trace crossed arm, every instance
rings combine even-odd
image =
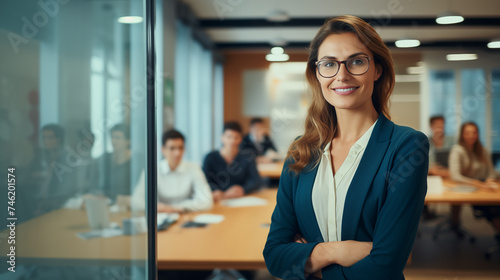
[[[297,183],[292,175],[282,175],[277,197],[277,204],[273,214],[271,228],[264,251],[266,264],[271,274],[284,279],[306,279],[307,275],[321,270],[323,279],[347,279],[351,280],[374,279],[402,279],[402,272],[412,247],[424,201],[426,190],[426,177],[428,169],[428,151],[415,149],[414,141],[421,141],[428,148],[425,136],[412,134],[403,139],[393,163],[387,173],[385,201],[377,213],[377,220],[372,234],[373,238],[372,243],[351,240],[336,242],[319,242],[311,240],[302,240],[295,235],[301,232],[294,204],[293,193],[293,185]],[[284,173],[289,171],[285,165]]]

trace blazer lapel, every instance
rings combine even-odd
[[[377,171],[384,157],[390,142],[390,138],[395,124],[390,121],[381,113],[375,126],[362,158],[353,178],[348,190],[344,206],[342,225],[342,235],[341,240],[354,240],[356,236],[359,220],[365,199]]]
[[[303,233],[307,239],[311,242],[317,241],[320,242],[324,242],[317,222],[316,217],[312,203],[312,191],[319,165],[319,164],[310,171],[302,173],[299,179],[297,191],[297,200],[299,207],[299,211],[297,211],[300,222],[304,225],[304,229],[308,232]]]

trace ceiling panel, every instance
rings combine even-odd
[[[350,14],[362,17],[375,27],[381,36],[390,46],[397,40],[403,38],[412,38],[419,39],[422,43],[422,47],[438,47],[463,46],[484,48],[489,41],[496,38],[500,38],[500,0],[386,0],[352,0],[348,1],[316,0],[305,1],[301,0],[181,0],[189,6],[199,21],[199,26],[211,39],[217,47],[226,49],[242,47],[259,48],[268,47],[278,41],[292,42],[292,46],[302,47],[308,43],[314,36],[326,18],[337,15]],[[456,11],[465,17],[465,22],[455,25],[437,25],[434,20],[437,15],[448,10]],[[278,10],[287,12],[291,20],[284,22],[270,22],[265,18],[273,12]]]
[[[392,17],[423,17],[427,16],[432,17],[441,13],[446,10],[454,10],[465,16],[469,16],[473,17],[480,16],[490,16],[495,17],[499,15],[500,11],[500,1],[496,0],[379,0],[351,0],[349,1],[341,0],[228,0],[182,0],[191,6],[196,14],[202,19],[247,18],[264,18],[270,13],[275,10],[282,10],[287,12],[293,17],[327,17],[346,14],[351,14],[363,17],[371,17],[379,15],[381,17],[391,16]]]

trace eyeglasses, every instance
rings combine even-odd
[[[344,64],[348,72],[353,75],[361,75],[367,72],[369,68],[369,61],[372,57],[354,57],[344,61],[330,60],[320,60],[315,63],[317,67],[319,73],[322,77],[327,78],[331,78],[337,75],[341,64]]]

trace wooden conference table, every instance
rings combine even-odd
[[[453,187],[457,186],[459,184],[447,178],[444,178],[443,181],[444,190],[440,193],[428,193],[425,200],[426,204],[442,203],[446,204],[459,205],[467,204],[482,205],[500,205],[500,188],[495,191],[478,190],[473,192],[462,192],[452,191]],[[497,184],[499,184],[500,180],[497,180]]]
[[[216,268],[253,269],[266,268],[262,254],[275,204],[276,189],[265,189],[251,195],[267,200],[267,205],[242,207],[230,207],[217,204],[210,211],[180,215],[180,219],[166,230],[157,233],[157,257],[159,269],[212,269]],[[97,238],[86,240],[80,238],[75,234],[90,231],[87,220],[87,216],[85,210],[59,209],[16,226],[16,257],[19,263],[42,265],[73,266],[88,265],[130,265],[131,263],[144,265],[147,253],[147,240],[145,233],[132,236],[118,236],[106,238]],[[211,224],[202,228],[184,228],[180,226],[184,223],[203,213],[224,215],[225,220],[218,224]],[[122,219],[130,217],[130,213],[112,213],[109,219],[121,225]],[[3,241],[0,245],[0,252],[4,257],[8,252],[8,243]],[[7,236],[8,232],[4,231],[0,235]]]
[[[164,231],[157,233],[157,256],[159,269],[211,269],[215,268],[254,269],[265,268],[262,252],[269,229],[269,224],[275,203],[276,189],[265,189],[251,195],[267,199],[267,205],[233,208],[218,204],[211,210],[204,213],[225,215],[224,221],[218,224],[212,224],[202,228],[181,228],[183,223],[192,219],[200,213],[182,214],[180,220]],[[132,262],[142,262],[146,259],[147,243],[145,234],[84,240],[76,236],[77,233],[89,231],[86,212],[82,210],[60,209],[16,226],[16,256],[25,263],[68,265],[96,264],[101,265],[126,265]],[[428,194],[425,203],[476,204],[500,205],[500,191],[493,192],[479,191],[468,193],[453,192],[445,189],[441,194]],[[121,224],[121,220],[130,216],[130,213],[112,213],[111,220]],[[281,173],[282,163],[274,163],[274,168],[268,168],[275,175]],[[4,257],[7,253],[7,242],[1,242],[0,251]],[[451,187],[455,183],[444,179],[444,185]]]
[[[262,206],[238,207],[232,208],[218,204],[211,210],[205,213],[225,215],[224,221],[218,224],[211,224],[203,228],[181,228],[182,224],[201,213],[183,214],[179,221],[165,231],[158,232],[158,269],[209,269],[218,268],[225,269],[229,268],[240,269],[259,269],[266,268],[262,253],[269,229],[269,225],[271,221],[271,215],[275,205],[276,189],[265,189],[251,195],[267,199],[267,204]]]
[[[16,225],[16,256],[18,263],[42,265],[70,266],[89,265],[128,265],[132,262],[138,261],[143,263],[146,258],[147,239],[145,234],[130,236],[118,236],[107,238],[97,238],[86,240],[79,238],[76,234],[91,231],[88,225],[86,211],[71,209],[59,209],[20,224]],[[130,213],[111,213],[110,220],[121,224],[121,219],[130,217]],[[7,242],[1,242],[0,247],[1,256],[5,256],[7,248]]]
[[[443,185],[444,187],[442,192],[437,194],[433,193],[428,193],[425,200],[426,204],[438,203],[455,204],[464,204],[487,205],[500,205],[500,189],[494,192],[480,190],[473,192],[456,192],[451,189],[458,184],[447,178],[443,178]],[[275,162],[271,163],[259,164],[257,166],[259,173],[262,177],[279,178],[283,167],[283,162]],[[500,186],[500,178],[497,182]]]

